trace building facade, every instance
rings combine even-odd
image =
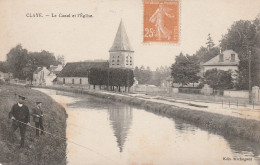
[[[45,67],[39,67],[35,70],[37,71],[34,71],[33,76],[33,84],[36,85],[46,85],[46,80],[49,78],[47,78],[48,76],[51,72]]]
[[[89,85],[88,81],[88,77],[89,71],[91,68],[107,68],[108,70],[109,64],[108,62],[96,62],[92,61],[94,62],[77,62],[67,63],[63,69],[59,74],[57,78],[57,84],[77,85]]]
[[[238,55],[237,53],[232,50],[226,50],[222,53],[221,53],[215,57],[204,63],[202,68],[203,70],[204,75],[206,71],[212,69],[224,70],[225,71],[231,70],[234,75],[238,69],[239,60]]]

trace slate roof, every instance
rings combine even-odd
[[[128,51],[132,52],[134,50],[131,47],[128,37],[126,33],[124,25],[122,19],[121,21],[117,31],[116,36],[114,40],[113,44],[109,51],[110,52],[124,51]]]
[[[53,71],[57,69],[59,67],[57,66],[50,66],[48,69],[51,71]]]
[[[37,74],[44,68],[40,67],[39,67],[32,73]]]
[[[239,63],[239,61],[237,53],[232,50],[226,50],[222,53],[223,55],[223,59],[222,63],[219,59],[220,58],[219,56],[221,55],[218,55],[214,57],[208,61],[203,64],[203,66],[237,66]],[[235,54],[235,61],[233,62],[231,62],[231,54]]]
[[[109,63],[107,62],[73,62],[71,63],[67,63],[63,69],[58,75],[58,77],[88,77],[88,71],[92,68],[109,68]]]

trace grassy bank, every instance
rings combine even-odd
[[[15,133],[16,136],[15,143],[10,142],[11,133],[10,129],[12,121],[8,118],[8,114],[13,104],[17,103],[17,96],[14,94],[19,94],[23,95],[27,98],[25,103],[29,108],[30,112],[34,106],[35,108],[35,101],[42,101],[43,103],[42,108],[44,112],[44,122],[43,124],[45,131],[52,133],[62,138],[66,138],[66,114],[65,109],[56,102],[46,95],[38,91],[31,89],[22,87],[14,86],[1,86],[0,97],[0,161],[1,164],[26,164],[24,165],[33,164],[31,165],[40,164],[66,164],[66,141],[55,138],[50,135],[40,136],[40,138],[36,138],[34,129],[27,127],[25,139],[25,147],[21,149],[18,148],[20,143],[20,135],[18,129]],[[31,116],[31,125],[35,126],[33,121]]]
[[[108,94],[92,91],[85,90],[83,91],[79,89],[70,88],[54,87],[48,87],[51,89],[80,93],[87,94],[98,97],[103,98],[110,99],[116,101],[138,106],[144,108],[149,111],[168,116],[168,117],[177,118],[181,119],[200,128],[208,130],[212,132],[220,134],[226,137],[233,137],[231,136],[240,137],[252,141],[256,142],[260,142],[260,121],[239,118],[213,113],[192,110],[188,109],[165,104],[161,103],[157,103],[147,100],[143,100],[135,97],[121,96],[114,95]]]

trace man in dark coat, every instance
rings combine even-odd
[[[36,107],[32,109],[32,112],[33,120],[35,123],[36,129],[37,127],[36,132],[36,136],[39,136],[39,129],[41,129],[41,135],[44,135],[43,129],[44,131],[43,124],[43,112],[41,108],[42,104],[42,102],[36,102]]]
[[[26,124],[29,125],[30,125],[30,115],[28,107],[25,104],[24,106],[25,97],[20,95],[18,95],[19,100],[17,101],[19,102],[13,105],[11,111],[9,113],[9,118],[11,118],[13,120],[11,128],[13,133],[13,135],[17,128],[19,128],[20,132],[21,140],[20,148],[24,147],[25,134],[26,130]]]

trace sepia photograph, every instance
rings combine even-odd
[[[0,149],[0,165],[204,165],[260,165],[260,0],[92,0],[0,0]]]

